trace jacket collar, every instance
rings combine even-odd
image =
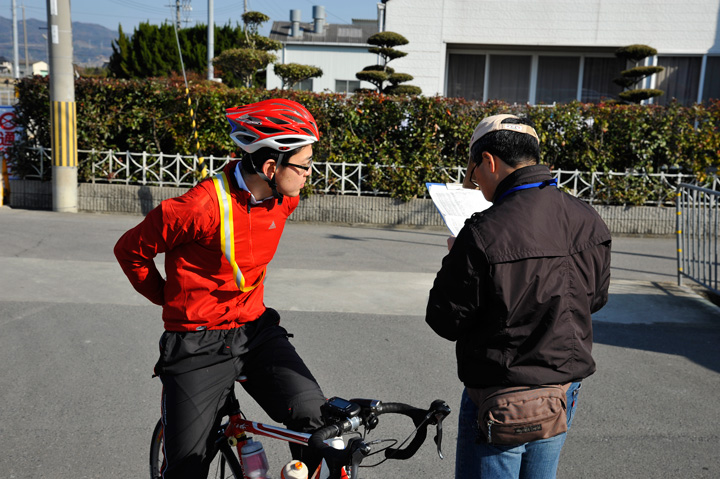
[[[524,167],[522,167],[514,171],[499,183],[495,191],[492,201],[494,204],[497,199],[501,197],[505,192],[514,187],[525,184],[540,182],[552,179],[551,173],[548,167],[545,165],[538,164]]]
[[[235,161],[230,163],[229,163],[224,167],[224,171],[227,176],[233,192],[241,202],[244,205],[256,206],[261,204],[270,199],[275,199],[272,196],[258,201],[249,190],[242,176],[242,161]]]

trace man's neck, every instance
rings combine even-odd
[[[273,195],[272,190],[266,181],[262,179],[256,174],[250,174],[241,170],[241,174],[249,191],[253,195],[256,200],[261,201]]]

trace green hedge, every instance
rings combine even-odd
[[[587,171],[619,171],[634,170],[654,173],[668,169],[704,175],[720,161],[720,102],[686,107],[675,104],[660,106],[573,103],[551,107],[516,106],[500,102],[481,103],[444,97],[395,97],[366,93],[351,96],[279,90],[232,89],[194,77],[189,92],[196,105],[197,127],[203,155],[234,156],[239,151],[228,136],[229,128],[223,109],[274,97],[290,98],[304,104],[316,117],[322,136],[314,148],[316,161],[399,165],[413,168],[393,169],[391,174],[369,174],[379,190],[392,191],[396,197],[407,198],[424,193],[424,181],[438,181],[437,166],[463,166],[467,163],[468,141],[476,124],[485,116],[500,113],[527,115],[536,123],[542,146],[543,162],[554,168]],[[78,79],[75,86],[77,113],[78,148],[137,152],[194,154],[193,131],[182,78],[142,80]],[[18,121],[27,133],[21,146],[50,146],[48,79],[39,77],[23,79],[19,85]],[[18,173],[23,174],[23,156],[19,154]],[[81,165],[79,175],[81,182],[87,175]]]

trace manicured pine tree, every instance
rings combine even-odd
[[[657,55],[657,50],[647,45],[633,44],[619,49],[615,52],[615,56],[630,62],[634,63],[634,66],[621,72],[621,77],[614,79],[613,82],[626,89],[619,94],[622,100],[632,103],[639,103],[644,100],[662,95],[664,91],[656,89],[633,88],[649,76],[663,71],[665,67],[657,66],[641,66],[637,64],[646,57]]]
[[[260,12],[246,12],[242,16],[245,27],[244,32],[244,41],[240,42],[241,47],[231,48],[223,51],[213,59],[213,64],[219,69],[218,73],[225,83],[231,86],[264,86],[264,81],[261,77],[268,65],[276,61],[277,56],[271,52],[283,48],[281,43],[258,34],[258,29],[261,24],[269,20],[268,16]]]
[[[311,78],[316,78],[322,76],[324,72],[320,68],[313,66],[294,63],[290,63],[286,64],[274,64],[274,70],[275,74],[280,77],[283,83],[283,88],[292,89],[297,84]]]
[[[411,75],[404,73],[395,73],[394,69],[386,65],[392,60],[406,56],[408,53],[392,48],[410,43],[405,37],[395,32],[379,32],[369,37],[367,41],[370,44],[375,46],[368,49],[369,52],[377,54],[381,57],[382,64],[366,66],[361,72],[356,73],[356,77],[360,80],[368,82],[376,86],[378,92],[389,94],[400,94],[416,95],[422,93],[419,87],[411,85],[399,85],[413,79]],[[385,86],[386,82],[390,85]]]

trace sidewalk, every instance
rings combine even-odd
[[[160,309],[141,298],[127,283],[111,253],[118,236],[141,220],[140,216],[71,214],[1,208],[0,215],[0,361],[4,366],[0,381],[0,470],[5,478],[51,477],[55,479],[146,477],[148,438],[158,414],[159,380],[150,378],[161,330]],[[720,417],[720,309],[675,281],[674,238],[614,238],[610,303],[594,317],[597,373],[584,381],[579,409],[561,460],[559,478],[720,478],[718,421]],[[425,405],[440,396],[457,412],[460,386],[455,376],[454,345],[435,336],[422,321],[427,294],[446,249],[444,228],[406,229],[290,223],[268,272],[265,303],[279,310],[294,342],[328,396],[367,397]],[[456,427],[454,414],[446,425],[444,443],[445,461],[439,461],[430,442],[410,461],[389,463],[363,472],[363,479],[394,477],[452,477]],[[279,475],[286,449],[264,442]],[[265,415],[245,397],[242,401],[247,416],[263,421]],[[388,437],[380,425],[373,437]]]

